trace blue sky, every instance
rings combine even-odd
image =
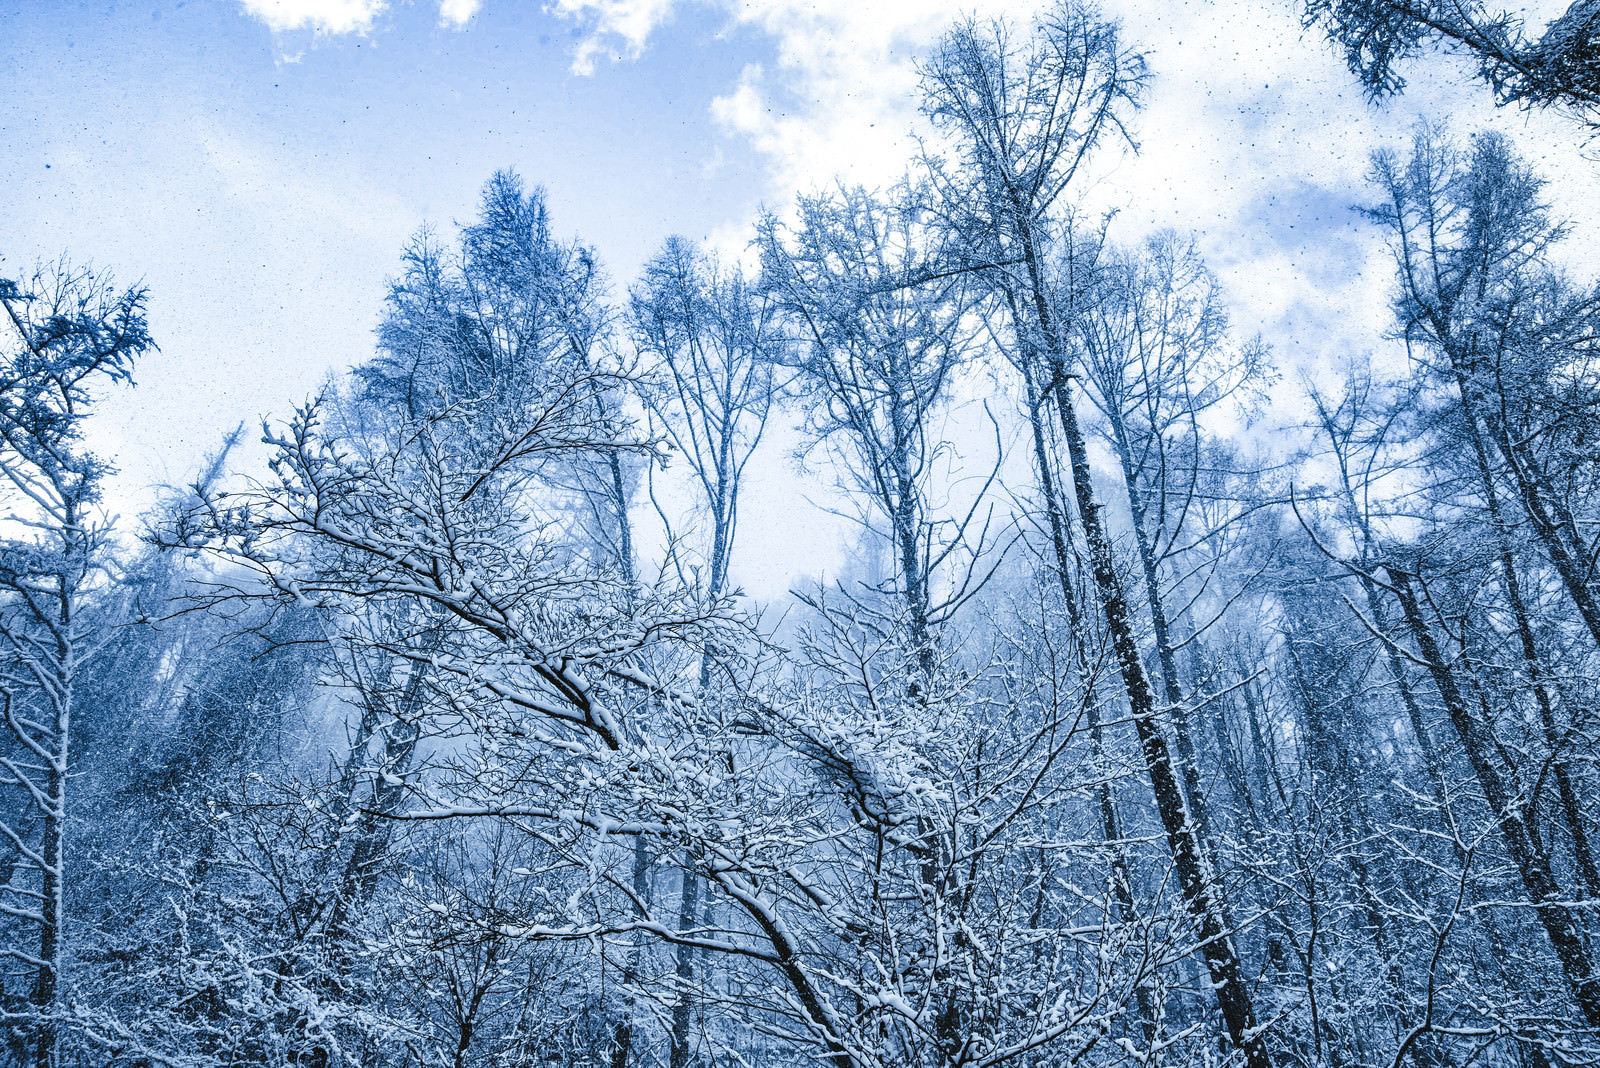
[[[235,2],[156,2],[139,5],[28,3],[0,9],[0,68],[19,73],[0,100],[0,252],[7,272],[64,251],[150,286],[153,328],[164,351],[142,370],[121,459],[129,474],[179,478],[228,423],[282,407],[315,386],[324,372],[364,358],[387,274],[407,236],[425,220],[444,227],[471,214],[478,189],[494,168],[512,166],[548,188],[560,225],[599,246],[621,280],[671,231],[703,236],[732,214],[750,214],[760,197],[761,164],[752,151],[706,120],[713,87],[733,81],[763,42],[718,40],[719,21],[690,14],[663,31],[661,48],[594,78],[570,74],[576,25],[512,3],[482,12],[465,31],[439,27],[435,8],[395,4],[364,34],[275,33]]]
[[[122,468],[114,500],[125,513],[144,506],[152,483],[182,481],[227,428],[286,408],[368,353],[385,282],[407,237],[424,221],[446,229],[471,215],[479,187],[494,169],[509,166],[546,187],[558,227],[597,246],[620,292],[642,260],[672,232],[738,251],[761,202],[781,208],[795,191],[839,175],[873,184],[892,180],[906,162],[914,113],[912,59],[959,10],[1027,17],[1033,5],[999,0],[774,0],[683,4],[670,0],[445,0],[147,0],[141,4],[0,0],[0,272],[13,276],[37,258],[69,254],[150,286],[152,327],[163,350],[145,363],[137,390],[107,406],[96,432]],[[1368,107],[1322,41],[1299,32],[1296,0],[1221,0],[1206,3],[1104,2],[1126,22],[1130,42],[1149,48],[1157,82],[1138,126],[1141,152],[1104,157],[1088,199],[1118,213],[1118,234],[1129,241],[1158,225],[1194,230],[1227,288],[1240,331],[1264,331],[1289,373],[1321,374],[1343,354],[1381,348],[1387,270],[1376,238],[1348,209],[1367,197],[1360,180],[1372,147],[1401,144],[1415,118],[1448,114],[1462,132],[1488,125],[1510,132],[1553,178],[1556,197],[1577,219],[1576,250],[1596,249],[1595,163],[1578,156],[1576,131],[1556,118],[1493,110],[1458,61],[1415,63],[1407,96],[1381,111]],[[781,457],[772,458],[746,516],[748,527],[794,506]]]

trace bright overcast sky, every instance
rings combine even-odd
[[[65,253],[149,286],[152,329],[163,350],[143,364],[137,389],[106,407],[97,433],[123,469],[116,497],[136,510],[154,482],[183,482],[227,428],[301,401],[327,375],[365,359],[387,277],[407,236],[426,220],[443,228],[470,218],[482,181],[507,165],[546,189],[558,229],[596,245],[621,291],[642,261],[672,232],[740,248],[760,203],[782,208],[796,190],[842,176],[874,184],[890,180],[905,166],[915,105],[913,59],[968,2],[851,0],[679,3],[669,0],[199,0],[132,3],[0,0],[0,275],[13,277],[35,260]],[[1129,43],[1148,49],[1156,83],[1136,128],[1142,152],[1107,163],[1092,195],[1128,240],[1160,225],[1195,231],[1226,287],[1238,329],[1266,334],[1287,374],[1324,367],[1339,354],[1380,348],[1388,270],[1375,236],[1349,208],[1368,197],[1361,179],[1374,146],[1400,146],[1416,118],[1449,116],[1460,133],[1489,126],[1510,132],[1551,179],[1563,212],[1577,218],[1577,250],[1597,248],[1596,163],[1580,156],[1577,129],[1553,117],[1495,110],[1459,61],[1413,63],[1407,95],[1381,111],[1371,110],[1328,47],[1299,28],[1297,0],[1106,3],[1104,11],[1124,19]],[[978,10],[1027,18],[1033,5],[984,0]],[[1534,24],[1564,5],[1528,10]]]

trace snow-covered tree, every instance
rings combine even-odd
[[[147,329],[144,290],[115,288],[106,276],[62,263],[39,269],[21,282],[0,278],[5,343],[0,352],[0,471],[7,509],[0,549],[0,705],[8,728],[0,758],[0,839],[4,881],[0,886],[0,908],[7,970],[2,1007],[11,1045],[37,1068],[57,1068],[67,995],[71,926],[66,897],[74,720],[84,662],[98,637],[87,623],[88,602],[107,579],[109,519],[98,509],[108,465],[84,445],[84,423],[105,388],[129,381],[136,361],[154,347]]]

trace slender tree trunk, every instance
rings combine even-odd
[[[721,597],[725,588],[732,547],[734,501],[728,473],[732,467],[729,438],[724,437],[719,448],[715,497],[712,502],[713,536],[707,597],[713,603]],[[697,971],[703,963],[703,952],[696,947],[680,945],[675,948],[675,972],[677,984],[677,999],[674,1004],[669,1042],[669,1068],[688,1068],[693,1056],[691,1034],[694,1007],[699,999],[696,984]],[[690,929],[700,920],[702,884],[691,853],[685,849],[681,867],[678,924],[679,931]],[[700,659],[699,692],[702,700],[709,691],[717,652],[716,646],[708,646]],[[708,894],[705,907],[709,913],[711,905]]]
[[[1073,661],[1081,682],[1085,687],[1085,710],[1090,733],[1091,750],[1096,761],[1104,761],[1105,749],[1098,696],[1088,662],[1084,623],[1072,579],[1066,517],[1056,488],[1053,466],[1046,443],[1042,410],[1046,399],[1038,393],[1031,366],[1023,365],[1036,463],[1044,496],[1061,595],[1067,610],[1072,636]],[[1110,783],[1102,778],[1095,788],[1102,834],[1112,854],[1112,884],[1120,922],[1131,922],[1136,915],[1130,870]],[[1147,983],[1140,981],[1135,990],[1142,1033],[1147,1049],[1155,1044],[1155,1010]]]
[[[406,683],[401,695],[401,713],[387,729],[380,723],[373,723],[373,730],[384,729],[383,746],[368,808],[358,815],[354,845],[344,866],[325,930],[328,941],[335,944],[345,936],[352,913],[369,899],[378,882],[381,862],[388,853],[393,836],[394,816],[398,814],[408,791],[399,780],[410,768],[422,732],[417,721],[421,711],[426,670],[422,664],[413,662],[408,669]]]
[[[37,1016],[34,1058],[36,1068],[57,1068],[60,1052],[57,1020],[63,976],[66,911],[65,888],[65,846],[70,733],[76,677],[76,648],[73,639],[75,596],[74,581],[64,572],[56,577],[54,634],[48,667],[51,677],[44,689],[54,720],[48,739],[49,748],[44,764],[43,797],[36,800],[42,810],[40,854],[41,895],[38,966],[31,998]],[[69,502],[64,523],[75,548],[82,544],[76,540],[77,509]]]
[[[56,1068],[59,1036],[56,1022],[63,956],[65,909],[64,881],[66,781],[66,758],[71,711],[69,687],[56,712],[57,758],[49,763],[45,778],[46,806],[42,823],[41,917],[38,968],[32,998],[39,1019],[35,1058],[36,1068]]]
[[[616,563],[623,577],[627,610],[631,615],[635,609],[636,579],[634,567],[631,522],[628,510],[628,496],[619,450],[610,449],[605,456],[610,483],[606,493],[617,527]],[[628,946],[622,971],[625,994],[623,1011],[615,1026],[613,1035],[612,1068],[628,1068],[633,1059],[635,1017],[638,1013],[637,1000],[631,988],[637,980],[642,952],[639,936],[635,935]],[[634,843],[630,888],[639,901],[649,901],[649,871],[650,859],[643,836],[637,836]],[[629,734],[637,738],[637,728],[629,728]]]
[[[1456,380],[1473,450],[1475,466],[1494,535],[1508,604],[1512,610],[1529,685],[1534,695],[1550,756],[1563,818],[1573,845],[1574,857],[1589,895],[1600,893],[1600,872],[1596,869],[1580,807],[1567,762],[1560,753],[1563,748],[1543,670],[1511,547],[1509,532],[1502,511],[1481,432],[1476,406],[1467,377],[1458,368]]]
[[[1130,509],[1136,547],[1139,556],[1166,699],[1177,745],[1186,797],[1203,841],[1208,835],[1209,825],[1199,773],[1199,760],[1191,733],[1186,702],[1179,676],[1161,584],[1159,564],[1155,557],[1147,527],[1147,512],[1132,460],[1130,445],[1120,412],[1107,405]]]
[[[1579,546],[1571,545],[1559,517],[1551,515],[1552,507],[1546,503],[1540,480],[1527,472],[1525,466],[1516,455],[1515,448],[1502,428],[1496,433],[1500,450],[1511,464],[1524,506],[1536,533],[1546,550],[1573,602],[1596,644],[1600,646],[1600,605],[1588,583],[1587,568],[1583,563]]]
[[[1119,664],[1160,817],[1174,859],[1183,898],[1200,931],[1202,955],[1208,967],[1230,1040],[1244,1052],[1249,1068],[1269,1068],[1271,1062],[1258,1029],[1251,997],[1245,986],[1238,957],[1213,892],[1211,876],[1175,775],[1166,742],[1156,722],[1156,702],[1139,654],[1128,609],[1093,492],[1087,452],[1064,374],[1056,383],[1055,394],[1074,477],[1080,518],[1091,566]]]
[[[627,949],[623,971],[623,982],[626,988],[623,1012],[616,1024],[613,1037],[612,1068],[626,1068],[632,1061],[634,1042],[634,1028],[637,1005],[632,989],[638,978],[641,948],[636,937]],[[643,836],[635,836],[631,884],[634,895],[641,901],[649,901],[649,858]]]
[[[692,1054],[690,1036],[694,998],[693,993],[696,976],[697,955],[692,947],[682,946],[677,948],[676,960],[677,998],[673,1010],[669,1057],[669,1068],[687,1068]],[[700,892],[700,879],[686,862],[682,871],[678,922],[680,930],[691,928],[698,919]]]
[[[1547,501],[1542,479],[1528,468],[1503,419],[1489,418],[1484,421],[1498,451],[1512,473],[1519,497],[1536,535],[1556,569],[1569,596],[1596,645],[1600,647],[1600,603],[1589,583],[1588,569],[1583,560],[1583,548],[1575,536],[1575,531],[1556,495],[1550,495],[1554,503]],[[1462,360],[1446,346],[1460,392],[1464,414],[1472,424],[1474,442],[1477,446],[1478,418],[1472,398],[1471,384]]]
[[[917,677],[910,682],[909,693],[914,698],[921,696],[930,683],[934,665],[932,625],[930,617],[930,577],[923,566],[921,521],[923,513],[919,493],[912,471],[913,428],[908,422],[904,408],[911,395],[911,387],[904,375],[896,373],[895,396],[890,398],[890,415],[892,426],[892,451],[887,460],[892,468],[895,499],[890,510],[890,519],[908,617]]]
[[[1131,617],[1095,495],[1086,445],[1070,390],[1071,379],[1028,215],[1017,209],[1014,216],[1040,333],[1049,345],[1049,367],[1052,377],[1045,390],[1054,399],[1071,468],[1078,513],[1091,570],[1117,658],[1161,822],[1173,857],[1183,899],[1200,932],[1202,952],[1231,1043],[1243,1052],[1249,1068],[1270,1068],[1271,1063],[1234,945],[1213,890],[1213,879],[1176,777],[1168,747],[1156,719],[1156,701],[1138,649]]]
[[[1600,1029],[1600,975],[1596,974],[1580,926],[1569,908],[1561,903],[1562,893],[1545,856],[1524,821],[1523,815],[1503,782],[1493,760],[1493,740],[1487,736],[1486,726],[1477,722],[1468,711],[1462,693],[1423,615],[1412,587],[1410,575],[1389,567],[1409,630],[1431,674],[1499,828],[1503,840],[1566,977],[1572,995],[1589,1027]]]

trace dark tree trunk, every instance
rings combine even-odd
[[[1423,615],[1409,575],[1390,566],[1389,571],[1410,632],[1431,675],[1495,819],[1505,845],[1559,961],[1573,997],[1588,1027],[1600,1029],[1600,975],[1596,974],[1580,926],[1570,909],[1561,902],[1562,894],[1544,854],[1513,797],[1509,793],[1494,762],[1494,744],[1487,731],[1468,711],[1463,695]]]

